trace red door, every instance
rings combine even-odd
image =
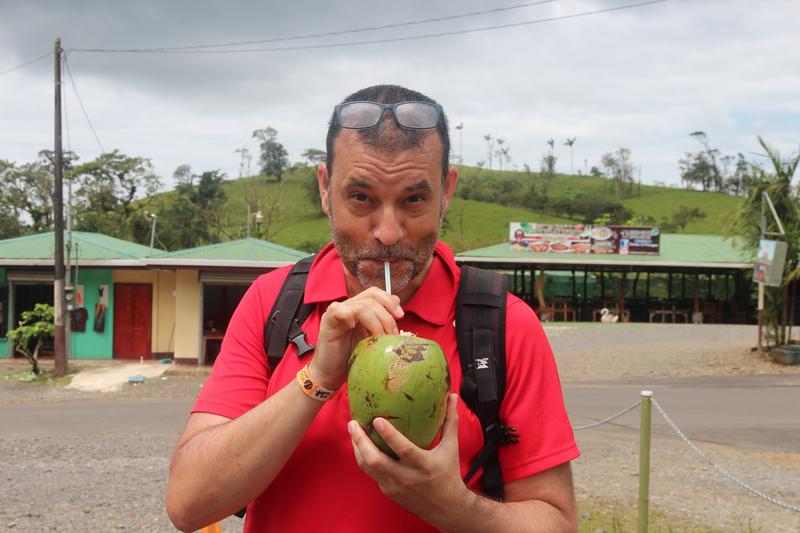
[[[129,359],[150,358],[151,350],[152,284],[138,284],[116,283],[114,287],[114,317],[113,321],[114,327],[114,349],[113,358],[118,359]]]

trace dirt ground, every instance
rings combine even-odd
[[[173,531],[162,508],[168,462],[179,428],[171,433],[92,436],[22,437],[4,438],[0,427],[0,493],[0,531],[106,531],[126,529]],[[749,350],[755,342],[755,328],[742,326],[620,325],[546,326],[564,383],[618,379],[765,374],[800,375],[800,368],[780,365]],[[676,531],[696,530],[684,524],[700,524],[721,531],[800,532],[800,514],[777,507],[749,494],[711,468],[698,462],[683,442],[666,433],[653,437],[650,507],[676,516]],[[627,424],[611,424],[575,433],[583,454],[574,464],[576,492],[580,502],[610,501],[633,507],[638,490],[638,431],[631,429],[636,415],[628,414]],[[195,397],[209,371],[202,369],[171,366],[163,376],[110,393],[86,392],[63,388],[68,379],[44,384],[20,382],[13,378],[26,368],[15,362],[1,362],[0,367],[0,405],[103,399],[186,400]],[[697,443],[717,463],[764,492],[796,505],[800,504],[800,452],[779,454],[745,450],[723,444]],[[242,527],[238,518],[223,522],[223,531],[236,531]],[[84,367],[99,364],[76,362],[73,366]],[[64,473],[53,480],[52,472]]]

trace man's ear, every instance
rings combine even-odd
[[[449,165],[448,172],[445,177],[444,182],[443,194],[444,200],[444,215],[448,211],[451,200],[455,192],[459,176],[458,169],[455,165]]]
[[[322,212],[329,216],[328,208],[329,202],[328,200],[330,192],[330,177],[329,177],[326,163],[320,163],[317,169],[317,181],[320,195]]]

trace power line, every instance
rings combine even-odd
[[[64,54],[64,64],[66,68],[74,92],[88,124],[101,151],[101,153],[105,153],[105,150],[93,126],[86,110],[78,92],[72,73],[67,60],[67,54]]]
[[[74,48],[69,51],[100,53],[139,53],[162,54],[226,54],[292,51],[314,49],[335,48],[426,39],[488,31],[571,19],[624,10],[667,2],[668,0],[652,0],[642,2],[554,17],[468,29],[400,37],[338,43],[293,46],[289,47],[259,48],[233,50],[141,49],[88,49]]]
[[[67,150],[71,152],[71,141],[69,121],[69,115],[67,107],[67,91],[64,83],[61,83],[61,87],[63,107],[63,113],[65,125],[67,142]],[[62,64],[66,64],[66,53],[62,58]]]
[[[45,58],[53,54],[53,51],[46,52],[47,53],[30,60],[17,66],[7,70],[0,72],[0,76],[7,74],[22,68]]]
[[[538,0],[509,6],[465,13],[404,22],[327,32],[245,41],[166,47],[139,48],[125,49],[74,49],[78,51],[99,52],[142,53],[151,53],[186,50],[230,47],[308,39],[334,36],[425,24],[429,23],[446,21],[514,10],[559,1],[557,0]]]

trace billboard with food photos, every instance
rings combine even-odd
[[[534,252],[571,253],[590,253],[591,241],[589,232],[591,228],[582,224],[571,225],[557,224],[517,223],[511,222],[510,227],[510,238],[512,249],[521,250],[526,250]]]
[[[652,227],[592,226],[580,224],[568,225],[556,224],[518,223],[511,222],[510,226],[509,241],[512,249],[544,253],[579,253],[645,255],[658,255],[660,246],[660,229]]]

